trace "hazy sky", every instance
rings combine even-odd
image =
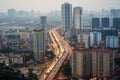
[[[120,0],[0,0],[0,12],[4,11],[5,12],[8,10],[6,9],[14,8],[18,10],[25,10],[30,11],[32,9],[42,12],[48,12],[52,10],[60,10],[61,6],[61,4],[65,3],[63,2],[68,2],[72,4],[74,8],[74,6],[79,6],[83,7],[83,9],[99,11],[103,8],[108,9],[115,8],[119,8],[120,10]]]

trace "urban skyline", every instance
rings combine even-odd
[[[67,2],[72,3],[73,7],[78,6],[80,6],[84,8],[84,10],[88,10],[89,11],[93,10],[95,11],[99,11],[103,9],[110,9],[114,8],[116,9],[120,8],[119,3],[120,5],[120,1],[118,0],[104,0],[106,1],[102,0],[90,0],[92,1],[84,0],[53,0],[55,1],[45,0],[43,1],[39,0],[33,1],[35,0],[23,0],[25,1],[17,0],[18,1],[14,0],[9,0],[11,1],[6,0],[2,0],[1,2],[0,0],[0,12],[5,12],[8,10],[6,9],[14,8],[18,10],[30,10],[28,11],[33,10],[39,11],[44,13],[56,10],[60,10],[62,8],[59,6],[65,2]]]
[[[85,0],[68,0],[64,2],[63,0],[59,0],[49,2],[49,0],[40,1],[26,0],[22,1],[18,0],[18,1],[11,0],[10,4],[3,8],[3,9],[9,7],[6,13],[0,11],[0,79],[3,80],[60,80],[116,80],[120,80],[120,22],[120,9],[118,5],[120,1],[116,0],[107,1],[99,0],[93,0],[89,1]],[[86,7],[91,6],[88,8],[89,10],[93,9],[95,11],[86,11]],[[51,11],[51,9],[54,10],[58,9],[57,11],[53,11],[47,14],[43,12],[47,12]],[[85,7],[82,3],[86,4],[95,3]],[[111,6],[114,6],[114,8],[107,10],[105,10]],[[36,13],[35,9],[40,9],[40,11]],[[4,4],[6,1],[0,1]],[[101,12],[96,12],[96,10],[99,11]],[[116,10],[114,5],[116,5]],[[60,9],[59,11],[58,5]],[[44,14],[44,16],[40,14]],[[53,5],[50,7],[48,6]],[[103,6],[106,5],[106,7]]]

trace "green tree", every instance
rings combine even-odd
[[[68,61],[67,63],[63,65],[62,71],[65,76],[67,77],[71,76],[71,70],[70,63]]]
[[[29,79],[34,80],[38,80],[38,76],[37,75],[33,73],[33,69],[29,69],[29,77],[28,75]]]
[[[20,35],[17,35],[13,34],[11,35],[7,35],[8,38],[20,38]]]
[[[8,53],[14,51],[9,47],[5,47],[7,48],[2,48],[0,51],[2,53]]]
[[[4,66],[0,72],[0,80],[24,80],[23,73],[22,75],[20,70],[17,71],[17,72],[12,69],[12,68],[8,66]]]
[[[52,59],[56,56],[55,55],[53,51],[47,51],[46,54],[47,57],[51,59]]]
[[[120,57],[116,58],[115,59],[115,63],[120,66]]]

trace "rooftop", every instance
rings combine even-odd
[[[90,51],[90,49],[88,48],[74,48],[73,51],[77,51],[82,52]]]
[[[113,52],[113,50],[107,49],[93,49],[90,51],[98,53],[109,53]]]
[[[113,51],[113,50],[102,48],[98,49],[94,48],[95,49],[83,48],[79,48],[75,47],[74,46],[73,51],[83,52],[87,52],[90,51],[90,52],[103,53],[112,53]]]
[[[43,29],[34,29],[33,31],[37,32],[45,30]]]

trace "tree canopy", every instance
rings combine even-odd
[[[7,48],[2,48],[0,51],[2,53],[8,53],[14,51],[9,47],[5,47]]]

